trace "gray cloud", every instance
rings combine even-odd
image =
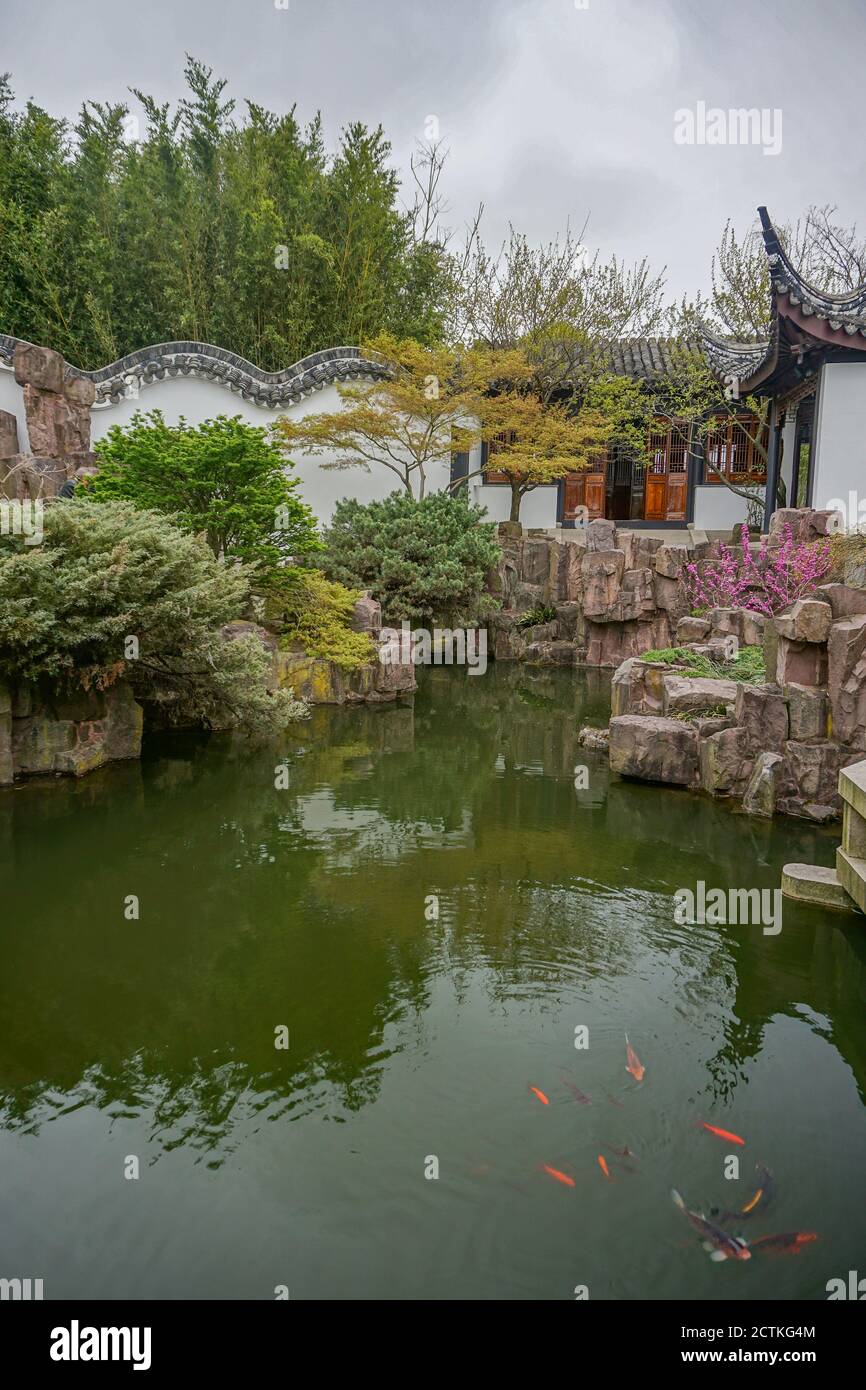
[[[10,69],[18,98],[32,97],[55,114],[74,115],[83,99],[118,100],[134,85],[164,100],[179,96],[184,52],[189,51],[229,78],[231,94],[280,110],[296,103],[302,119],[321,109],[330,142],[350,119],[383,124],[393,143],[395,164],[403,172],[427,116],[436,115],[452,152],[446,181],[451,223],[459,228],[483,200],[487,242],[497,244],[511,220],[535,240],[548,240],[569,221],[577,230],[591,212],[588,243],[630,259],[648,255],[655,267],[667,264],[672,294],[707,286],[710,255],[727,217],[744,227],[762,201],[780,221],[800,214],[809,202],[838,203],[841,220],[866,222],[866,186],[860,112],[861,71],[866,42],[866,9],[859,0],[730,0],[722,7],[703,0],[591,0],[584,11],[571,0],[436,0],[291,0],[285,12],[268,0],[153,0],[145,5],[96,0],[71,6],[66,0],[3,0],[1,69]],[[700,101],[711,107],[778,107],[783,113],[783,151],[773,159],[754,146],[678,146],[673,140],[674,112]]]

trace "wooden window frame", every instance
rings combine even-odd
[[[659,416],[648,431],[647,442],[647,452],[651,456],[648,462],[642,465],[645,473],[658,476],[678,476],[688,473],[689,441],[689,429],[686,421]],[[661,456],[661,467],[656,467],[656,458],[652,455]],[[654,439],[661,441],[656,448],[653,444]]]
[[[766,465],[760,457],[754,436],[754,432],[758,425],[758,417],[752,414],[735,415],[715,417],[704,439],[703,481],[707,484],[723,485],[723,479],[730,482],[753,483],[766,483]],[[724,457],[720,466],[717,458],[714,462],[722,476],[721,478],[709,468],[709,454],[712,447],[721,448],[724,452]],[[740,440],[745,442],[746,467],[742,468],[732,467],[738,460],[739,450],[735,447]],[[767,429],[766,424],[761,432],[766,439]]]
[[[481,448],[485,451],[482,462],[482,477],[485,485],[510,485],[512,475],[499,471],[488,469],[486,465],[491,455],[495,455],[498,450],[499,441],[510,443],[517,437],[515,431],[504,431],[501,436],[496,436],[489,441],[484,441]]]

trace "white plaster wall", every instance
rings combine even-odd
[[[797,409],[796,407],[786,413],[785,422],[781,432],[781,477],[785,485],[786,505],[791,506],[796,504],[792,499],[793,475],[794,468],[797,421]]]
[[[4,364],[0,364],[0,409],[15,414],[18,427],[18,443],[20,452],[29,452],[29,442],[26,424],[26,419],[22,389],[15,380],[13,369]]]
[[[341,406],[336,385],[329,385],[303,399],[301,403],[276,410],[262,408],[220,384],[189,376],[163,379],[141,389],[138,399],[127,398],[114,405],[93,408],[91,415],[93,442],[97,441],[115,424],[126,425],[137,411],[161,410],[168,424],[176,424],[182,416],[191,426],[221,414],[230,417],[236,415],[255,425],[269,425],[282,414],[297,420],[308,414],[337,411]],[[372,464],[370,473],[359,467],[342,470],[325,469],[320,466],[335,456],[327,454],[312,456],[294,450],[292,457],[295,463],[294,476],[299,478],[302,499],[311,507],[318,521],[328,523],[337,500],[350,496],[364,503],[382,498],[402,486],[398,476],[383,466]],[[450,457],[427,468],[426,489],[428,493],[442,489],[450,482]]]
[[[812,506],[821,510],[837,506],[840,500],[848,509],[849,493],[854,492],[861,501],[866,495],[866,362],[824,363],[819,388],[817,417],[814,425]]]
[[[557,508],[558,490],[556,486],[545,486],[534,489],[523,497],[520,510],[520,521],[524,528],[548,528],[557,526]],[[486,484],[476,479],[470,483],[472,501],[487,508],[487,519],[498,522],[509,520],[511,501],[511,488],[506,484]]]
[[[695,490],[695,503],[694,524],[696,528],[711,531],[730,531],[734,526],[747,521],[747,502],[730,491],[724,484],[699,484]]]

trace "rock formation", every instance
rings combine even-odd
[[[111,761],[139,758],[143,724],[143,710],[124,681],[103,692],[92,691],[66,696],[55,695],[46,687],[23,684],[11,689],[0,684],[0,785],[9,785],[15,777],[42,774],[62,774],[80,777]]]
[[[66,481],[93,468],[93,456],[90,450],[90,410],[95,397],[95,386],[91,380],[68,369],[61,354],[20,341],[14,349],[13,364],[16,382],[22,386],[30,451],[21,450],[15,416],[0,411],[0,495],[19,500],[55,497]]]
[[[291,688],[295,696],[315,704],[372,703],[393,702],[399,697],[412,695],[418,689],[414,664],[401,659],[398,643],[389,650],[389,658],[386,662],[378,651],[374,659],[360,669],[346,670],[333,661],[308,655],[299,645],[291,650],[276,650],[275,655],[277,684]],[[355,631],[367,633],[376,643],[382,630],[381,605],[366,592],[356,602],[351,625]]]
[[[839,817],[842,805],[838,789],[839,772],[862,758],[866,747],[866,625],[866,594],[843,585],[821,585],[812,598],[796,601],[771,620],[759,620],[743,610],[715,610],[704,620],[682,619],[677,628],[677,645],[712,651],[713,640],[724,633],[762,634],[768,680],[760,684],[705,679],[667,665],[632,658],[622,662],[612,681],[611,767],[624,775],[698,787],[714,797],[741,799],[743,811],[765,817],[777,812],[822,823]],[[683,737],[671,727],[671,716],[688,720],[697,738],[698,769],[690,783],[684,782]],[[648,739],[656,745],[651,757],[640,750]]]
[[[626,658],[671,645],[676,621],[689,611],[681,573],[686,560],[709,556],[710,548],[672,545],[617,529],[613,522],[597,519],[567,542],[560,542],[545,533],[529,531],[525,535],[510,522],[499,525],[501,560],[488,585],[503,607],[489,621],[491,652],[496,660],[520,660],[542,665],[583,665],[616,667]],[[555,613],[550,622],[522,628],[521,619],[534,608],[550,608]]]

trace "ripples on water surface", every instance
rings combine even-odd
[[[607,718],[607,677],[495,667],[483,677],[429,671],[413,706],[317,711],[278,748],[253,750],[232,738],[153,740],[141,765],[111,767],[79,783],[32,783],[0,793],[0,1209],[3,1274],[44,1278],[46,1297],[269,1297],[283,1283],[294,1298],[570,1298],[579,1283],[595,1298],[824,1298],[826,1281],[863,1265],[866,1044],[863,924],[788,903],[780,937],[745,928],[675,926],[671,894],[682,885],[777,887],[783,861],[833,862],[836,835],[788,821],[766,826],[684,793],[611,781],[604,758],[576,747],[579,726]],[[770,1166],[779,1186],[774,1208],[741,1228],[746,1236],[801,1229],[821,1236],[798,1257],[712,1265],[668,1195],[675,1185],[692,1207],[739,1206],[751,1195],[754,1162]],[[747,1137],[739,1184],[722,1178],[727,1145],[696,1128],[702,1118]],[[625,1071],[625,1030],[647,1070],[639,1087]],[[638,1156],[627,1173],[604,1146],[628,1147]],[[286,758],[290,789],[274,789],[274,765]],[[140,896],[141,921],[123,919],[127,895]],[[589,790],[575,790],[574,764],[589,765]],[[123,1179],[125,1156],[140,1157],[140,1180]],[[274,1050],[274,1028],[290,1028],[290,1051]],[[545,1163],[574,1177],[571,1189],[542,1172]],[[589,1051],[573,1048],[578,1026],[590,1028]],[[425,920],[425,899],[439,897],[439,921]],[[428,1155],[439,1159],[439,1181],[424,1179]],[[598,1169],[597,1153],[608,1153],[612,1183]],[[591,1098],[578,1104],[566,1082]]]

